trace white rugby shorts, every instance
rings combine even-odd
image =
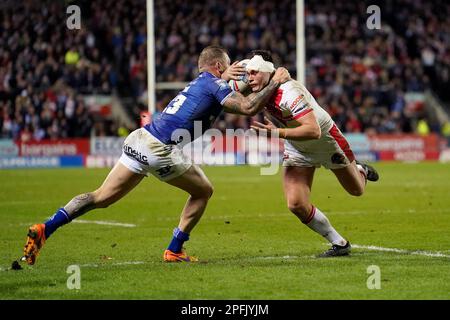
[[[144,128],[139,128],[130,133],[124,142],[122,149],[122,154],[119,161],[130,170],[136,173],[146,175],[150,173],[162,181],[167,181],[182,175],[192,166],[192,161],[182,152],[181,148],[176,145],[168,144],[164,144]]]
[[[314,167],[319,168],[321,165],[328,169],[337,169],[347,167],[355,158],[353,153],[347,141],[335,124],[334,124],[328,132],[322,132],[321,139],[308,141],[308,143],[285,140],[285,150],[283,158],[283,166],[287,167],[291,166],[306,167]]]

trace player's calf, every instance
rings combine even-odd
[[[310,229],[319,234],[326,239],[333,245],[344,246],[347,242],[333,227],[327,217],[317,208],[310,204],[299,202],[288,202],[289,209],[302,221],[303,225],[304,224],[310,228]]]
[[[290,211],[300,219],[303,223],[307,223],[311,213],[312,207],[313,206],[309,203],[296,200],[288,200],[288,204],[287,204]]]
[[[99,190],[98,191],[86,193],[78,195],[68,202],[64,208],[71,218],[74,219],[95,208],[106,208],[109,204],[104,201],[102,202],[100,197]]]
[[[343,168],[333,169],[331,170],[335,175],[339,181],[341,185],[350,195],[355,196],[360,196],[364,194],[366,185],[366,177],[365,173],[361,171],[358,167],[354,161],[351,164]]]

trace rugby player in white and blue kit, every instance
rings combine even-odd
[[[284,68],[278,68],[268,85],[262,90],[245,97],[238,92],[233,92],[227,82],[232,79],[236,80],[245,73],[245,68],[237,66],[237,62],[230,66],[230,60],[224,49],[216,46],[209,46],[202,51],[198,59],[199,76],[194,80],[171,101],[159,116],[148,125],[132,132],[124,142],[122,155],[103,183],[97,190],[76,196],[63,207],[59,208],[53,216],[44,223],[32,225],[29,229],[23,259],[30,265],[34,264],[42,246],[55,230],[93,209],[105,208],[119,200],[130,191],[146,176],[150,173],[159,179],[185,191],[190,195],[182,212],[179,224],[174,230],[172,239],[163,256],[165,262],[198,261],[195,257],[187,255],[182,247],[184,242],[188,240],[190,233],[201,217],[213,192],[213,187],[201,169],[182,153],[175,131],[184,128],[194,139],[194,122],[201,121],[202,132],[209,128],[222,111],[248,115],[254,115],[264,108],[266,102],[275,92],[280,85],[290,79],[288,71]]]

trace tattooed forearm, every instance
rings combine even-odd
[[[250,94],[248,97],[245,97],[241,94],[237,92],[233,93],[224,103],[224,108],[226,112],[239,114],[246,115],[255,115],[264,108],[268,98],[269,98],[273,95],[280,84],[272,80],[271,80],[267,86],[260,91],[255,93]]]
[[[263,109],[268,98],[272,96],[275,92],[278,87],[279,87],[279,83],[275,82],[271,80],[268,85],[260,91],[255,93],[250,94],[248,97],[250,104],[248,108],[248,111],[253,114],[257,113]]]
[[[95,208],[96,206],[94,201],[94,197],[92,193],[86,193],[77,196],[72,199],[64,208],[69,215],[72,220]]]

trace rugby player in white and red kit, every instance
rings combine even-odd
[[[287,201],[288,208],[305,224],[314,231],[326,238],[332,244],[331,248],[319,256],[324,257],[330,257],[348,255],[351,249],[350,242],[341,236],[333,227],[323,212],[309,202],[315,169],[321,166],[331,170],[348,193],[354,196],[360,196],[364,193],[367,180],[378,181],[378,174],[373,167],[356,161],[353,153],[347,141],[328,113],[319,105],[309,91],[299,81],[291,80],[280,86],[276,93],[270,100],[265,109],[271,119],[265,118],[267,124],[255,122],[252,128],[258,131],[266,131],[270,134],[277,133],[280,138],[285,139],[284,143],[285,149],[283,161],[284,173],[284,191]],[[253,92],[257,92],[261,90],[269,83],[271,76],[275,70],[269,52],[262,50],[255,50],[252,58],[246,66],[248,80],[248,84]]]

